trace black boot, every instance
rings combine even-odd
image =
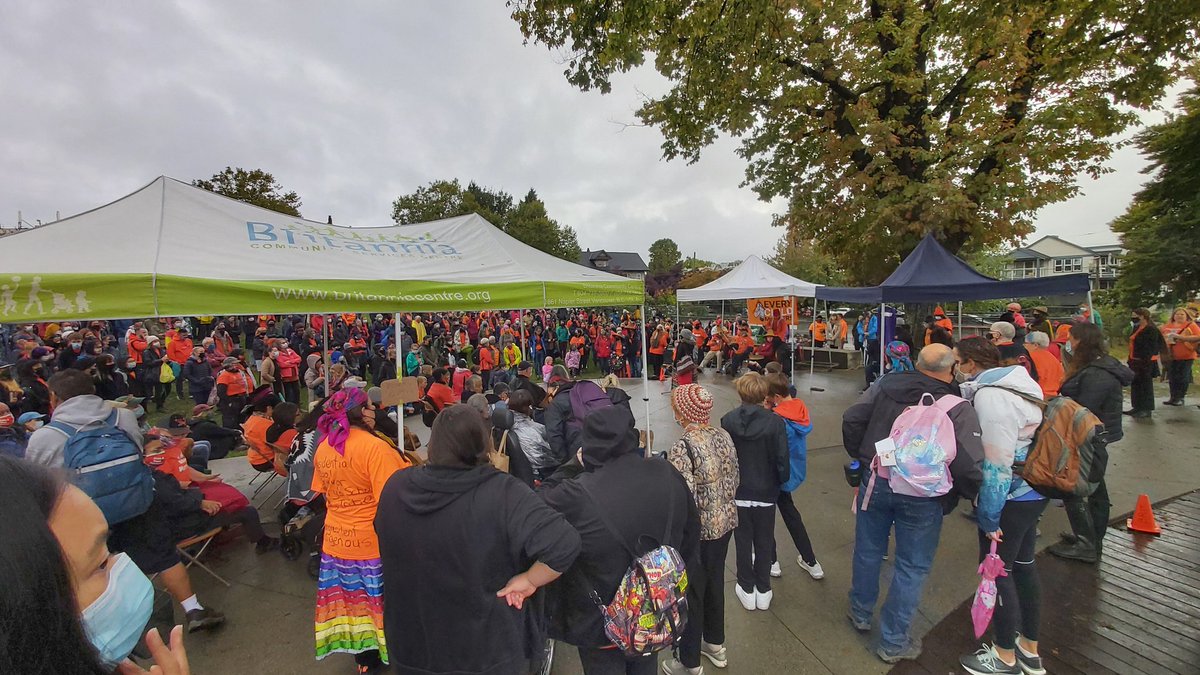
[[[1093,564],[1097,562],[1099,558],[1096,553],[1096,546],[1090,541],[1081,537],[1077,537],[1076,543],[1072,544],[1061,542],[1051,546],[1047,549],[1051,554],[1061,558],[1069,559]]]

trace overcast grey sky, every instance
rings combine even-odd
[[[739,186],[744,166],[729,139],[712,146],[695,166],[661,160],[657,129],[629,127],[641,93],[661,91],[664,83],[650,70],[620,77],[609,96],[581,92],[566,83],[555,53],[526,44],[501,1],[332,3],[322,2],[153,2],[87,3],[40,0],[0,8],[0,136],[0,225],[12,227],[19,209],[26,221],[49,220],[98,206],[135,190],[162,174],[185,180],[210,176],[228,165],[269,170],[287,188],[301,194],[303,216],[321,221],[330,213],[340,225],[389,225],[392,199],[434,179],[460,177],[521,196],[530,187],[537,189],[553,217],[576,228],[583,247],[645,251],[653,239],[674,237],[685,253],[722,261],[769,253],[781,233],[770,225],[771,206]],[[1040,213],[1039,232],[1095,244],[1115,241],[1106,224],[1123,210],[1141,181],[1141,160],[1132,148],[1113,157],[1114,174],[1084,184],[1083,196]]]

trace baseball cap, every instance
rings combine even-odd
[[[31,411],[22,414],[18,417],[17,422],[22,425],[26,424],[29,422],[46,418],[44,414]]]

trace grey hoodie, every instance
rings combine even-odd
[[[64,423],[78,429],[89,424],[104,422],[112,413],[113,407],[96,395],[82,395],[64,401],[54,411],[50,421]],[[26,451],[26,458],[36,463],[55,468],[63,467],[63,451],[67,438],[64,433],[47,425],[34,432],[30,438]],[[141,448],[143,444],[143,436],[133,412],[126,409],[120,409],[117,426],[123,431]]]

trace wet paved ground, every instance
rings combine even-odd
[[[1041,651],[1047,671],[1056,675],[1095,674],[1173,674],[1200,673],[1200,538],[1200,491],[1156,504],[1154,511],[1163,533],[1158,536],[1127,532],[1123,515],[1105,538],[1103,560],[1096,566],[1062,560],[1043,552],[1036,560],[1043,587]],[[925,651],[918,661],[905,663],[892,670],[893,675],[940,674],[961,655],[980,648],[971,634],[970,602],[969,598],[925,637]]]
[[[732,551],[727,566],[727,625],[730,675],[773,673],[885,673],[890,669],[871,654],[878,632],[861,637],[844,620],[853,537],[850,495],[841,472],[846,456],[840,446],[840,416],[862,387],[862,371],[797,376],[797,386],[810,408],[816,426],[811,436],[808,479],[795,496],[827,578],[814,582],[795,563],[796,552],[780,521],[776,533],[785,576],[774,583],[775,597],[770,611],[745,612],[733,596]],[[290,562],[277,555],[255,556],[249,545],[239,542],[223,548],[215,569],[234,584],[228,589],[198,572],[192,575],[201,600],[226,612],[229,624],[212,634],[196,634],[187,639],[193,673],[200,675],[255,673],[325,674],[354,672],[351,658],[337,654],[320,663],[313,661],[312,626],[315,586],[300,562]],[[1157,501],[1200,488],[1200,411],[1193,406],[1158,410],[1153,420],[1127,420],[1126,439],[1113,447],[1107,477],[1115,513],[1131,510],[1138,493],[1144,492]],[[956,514],[946,518],[937,557],[912,631],[922,636],[971,596],[977,583],[977,545],[974,525]],[[651,381],[649,398],[657,445],[663,448],[679,436],[672,422],[664,384]],[[701,381],[713,390],[717,415],[735,407],[738,400],[728,378],[707,376]],[[214,468],[240,487],[253,475],[244,457],[214,463]],[[928,646],[937,657],[929,672],[962,672],[957,665],[958,651]],[[581,672],[574,652],[566,647],[556,657],[554,674],[568,675]],[[1049,508],[1041,529],[1050,536],[1068,527],[1062,508]],[[640,382],[628,385],[639,426],[646,418]],[[429,433],[416,417],[409,420],[423,440]],[[960,638],[971,638],[969,622],[959,623]],[[274,520],[273,508],[263,508],[263,520]],[[890,582],[891,567],[885,564],[883,584]],[[1192,528],[1182,535],[1196,545]],[[1138,613],[1148,619],[1152,606]],[[1046,641],[1049,651],[1061,647]]]

